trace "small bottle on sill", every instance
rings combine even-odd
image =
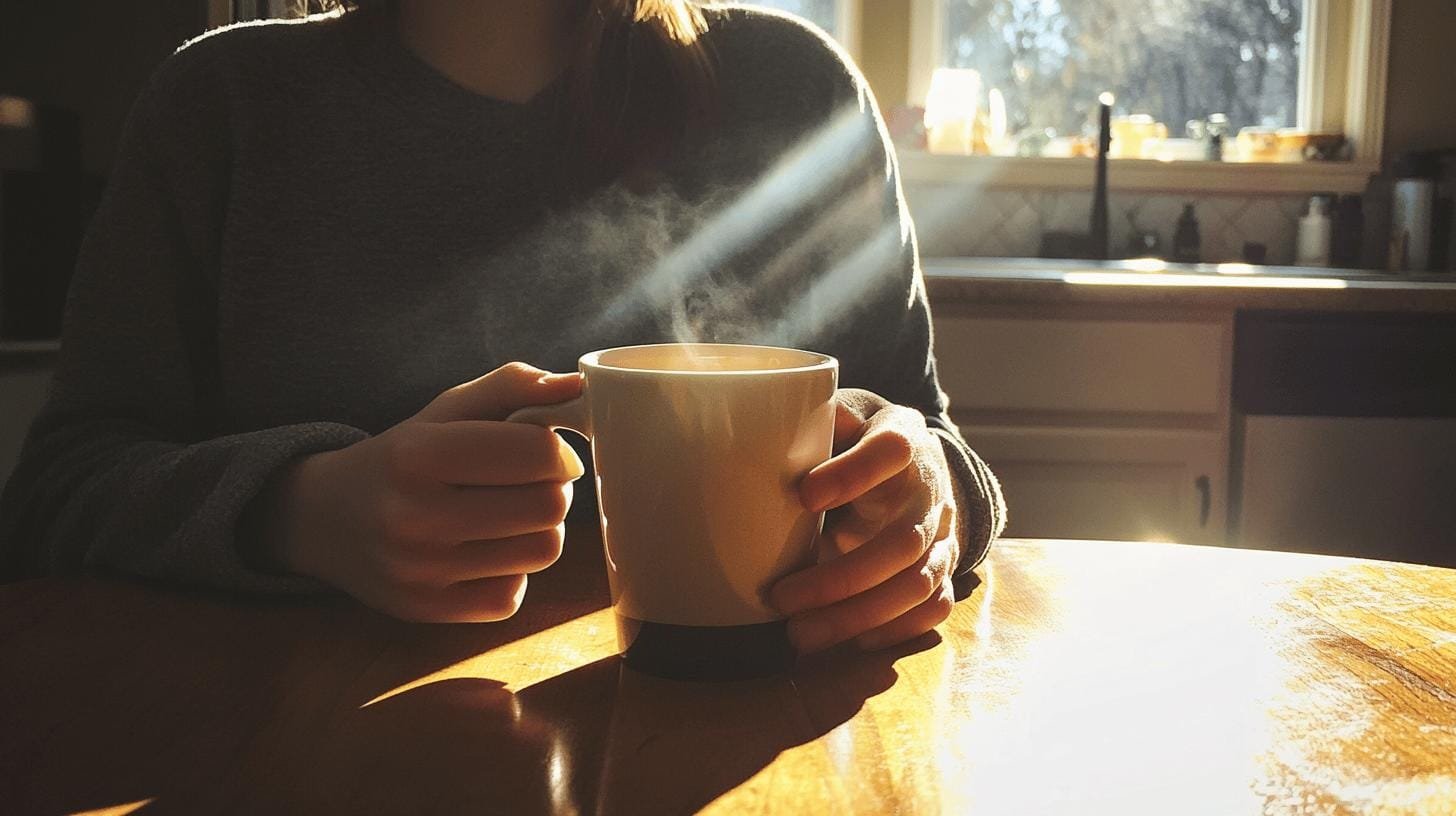
[[[1179,263],[1198,263],[1201,259],[1201,243],[1199,227],[1194,204],[1190,202],[1185,204],[1184,210],[1177,223],[1172,245],[1172,261]]]

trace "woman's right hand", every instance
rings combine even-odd
[[[572,499],[572,482],[585,472],[575,452],[553,432],[533,425],[504,422],[507,415],[521,407],[561,402],[580,395],[579,374],[551,374],[516,362],[442,393],[418,414],[380,434],[343,449],[303,457],[286,472],[271,491],[264,544],[277,565],[337,586],[367,605],[401,619],[426,622],[480,622],[508,618],[520,607],[528,576],[553,564],[562,551],[564,520]]]

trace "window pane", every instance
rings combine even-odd
[[[774,8],[800,17],[812,22],[836,38],[841,37],[843,32],[839,31],[837,7],[839,0],[759,0],[755,2],[742,4]]]
[[[976,69],[986,90],[999,89],[1005,100],[1007,132],[1012,135],[1051,128],[1059,135],[1080,135],[1088,126],[1100,92],[1113,91],[1118,114],[1146,114],[1167,126],[1168,136],[1183,136],[1187,122],[1225,113],[1231,134],[1246,126],[1295,126],[1303,0],[943,0],[941,66]]]

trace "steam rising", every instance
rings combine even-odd
[[[553,216],[540,228],[518,240],[491,264],[526,272],[533,300],[502,320],[498,310],[481,307],[481,321],[493,312],[489,344],[498,359],[536,359],[551,367],[574,367],[575,355],[589,349],[670,339],[682,342],[743,342],[805,347],[833,321],[853,320],[855,308],[876,294],[876,286],[904,284],[892,273],[907,249],[909,225],[885,217],[890,161],[879,152],[882,136],[875,118],[863,106],[850,106],[783,154],[772,167],[745,186],[717,190],[693,200],[661,189],[643,194],[616,184],[585,205]],[[515,348],[519,337],[541,337],[543,325],[558,329],[552,348]],[[866,179],[867,162],[885,162],[885,176]]]
[[[838,115],[806,141],[785,155],[772,170],[745,191],[726,202],[710,201],[708,217],[686,219],[697,222],[687,238],[657,257],[647,273],[619,295],[603,311],[597,328],[616,326],[640,309],[665,310],[672,314],[672,337],[679,342],[704,342],[742,340],[765,333],[745,307],[753,291],[747,282],[708,281],[710,273],[780,224],[801,215],[801,211],[828,190],[844,182],[847,174],[855,171],[868,148],[862,112],[853,108]],[[667,232],[670,226],[662,223],[659,230]]]

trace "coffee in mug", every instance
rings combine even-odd
[[[824,516],[804,508],[796,491],[802,476],[831,455],[838,365],[833,357],[796,349],[726,344],[660,344],[595,351],[579,359],[585,387],[577,401],[518,410],[509,419],[576,431],[591,441],[602,534],[621,651],[628,666],[657,675],[680,678],[728,678],[758,676],[786,669],[794,661],[785,620],[766,603],[768,589],[778,578],[814,563],[814,547]]]

